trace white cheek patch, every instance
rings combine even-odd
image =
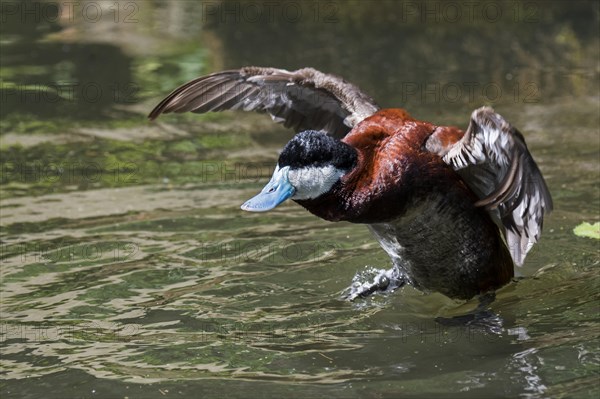
[[[308,167],[299,169],[289,170],[288,175],[289,181],[296,190],[294,195],[290,198],[299,200],[316,198],[329,191],[336,182],[343,176],[345,172],[332,166],[327,166],[323,167]]]

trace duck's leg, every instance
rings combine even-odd
[[[389,269],[377,269],[373,267],[369,267],[365,270],[356,274],[352,281],[352,285],[344,292],[344,298],[351,301],[357,298],[365,298],[376,292],[391,292],[401,287],[408,282],[408,276],[396,265]]]

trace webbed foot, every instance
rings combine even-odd
[[[386,293],[392,292],[406,284],[407,280],[405,275],[396,267],[389,269],[377,269],[369,266],[366,270],[357,273],[352,280],[352,285],[347,288],[343,296],[347,300],[352,301],[358,297],[365,298],[377,292]]]

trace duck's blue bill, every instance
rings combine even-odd
[[[245,202],[241,207],[243,210],[255,212],[263,212],[271,210],[283,202],[294,194],[295,189],[289,182],[288,177],[289,165],[281,169],[277,166],[270,181],[259,194]]]

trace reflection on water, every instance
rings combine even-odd
[[[284,2],[273,5],[251,2],[79,2],[70,9],[51,2],[3,2],[0,108],[2,180],[0,251],[2,397],[160,397],[172,395],[219,397],[288,397],[291,387],[298,397],[389,397],[446,394],[470,397],[585,397],[598,395],[598,242],[571,233],[578,223],[598,220],[598,5],[591,2],[480,2],[470,18],[464,3],[408,2]],[[247,64],[271,65],[292,68],[309,65],[342,75],[367,90],[383,105],[402,105],[418,117],[464,126],[471,110],[488,102],[523,131],[553,193],[557,209],[546,223],[544,236],[513,283],[498,292],[485,323],[446,324],[435,321],[455,319],[477,308],[477,300],[462,303],[407,287],[395,293],[350,303],[339,298],[355,274],[366,266],[387,267],[388,259],[363,226],[322,222],[291,203],[268,215],[240,213],[239,206],[269,179],[280,147],[291,134],[259,114],[174,115],[150,125],[144,116],[159,98],[177,85],[200,74]]]

